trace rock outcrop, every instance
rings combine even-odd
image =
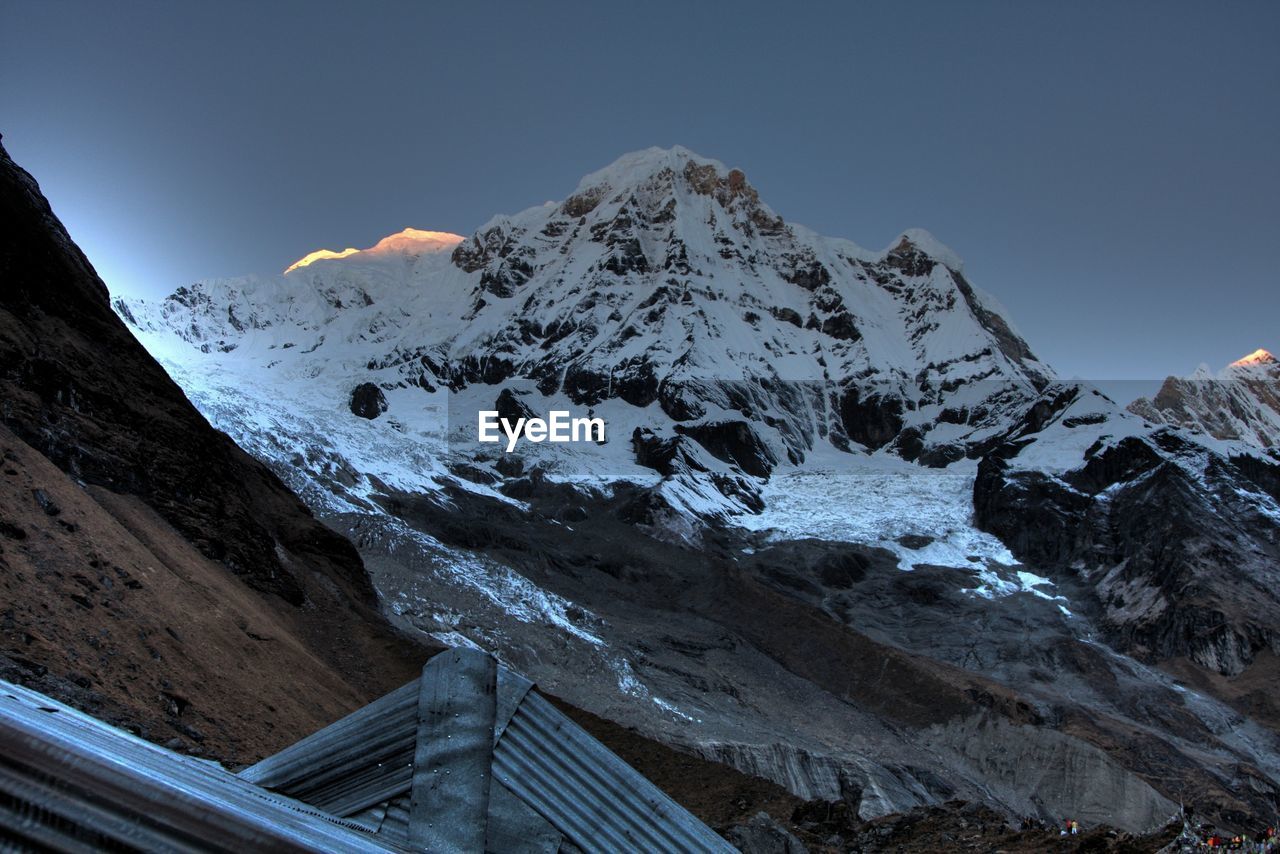
[[[374,419],[388,410],[388,403],[382,391],[376,384],[367,382],[360,384],[353,389],[350,396],[349,406],[352,413],[357,416],[369,420]]]

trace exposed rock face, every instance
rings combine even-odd
[[[1057,472],[1019,466],[1023,446],[1035,450],[1034,429],[997,447],[980,464],[973,501],[978,524],[998,535],[1026,562],[1087,583],[1109,637],[1116,646],[1153,662],[1185,657],[1221,674],[1237,675],[1246,670],[1260,651],[1280,648],[1280,600],[1269,580],[1280,561],[1280,521],[1264,499],[1273,494],[1280,467],[1247,455],[1236,458],[1214,455],[1175,431],[1164,429],[1091,444],[1072,467]],[[1080,430],[1081,426],[1063,428],[1080,399],[1061,396],[1051,402],[1052,415],[1039,411],[1026,428]]]
[[[734,465],[746,473],[760,477],[767,477],[777,463],[772,451],[761,439],[751,424],[745,421],[708,422],[694,425],[675,424],[675,429],[678,434],[692,438],[716,458]]]
[[[1204,367],[1188,378],[1169,377],[1155,397],[1136,400],[1129,407],[1130,411],[1152,422],[1177,426],[1206,433],[1218,439],[1239,440],[1263,449],[1276,449],[1280,444],[1280,363],[1270,352],[1260,349],[1234,363],[1215,376]]]
[[[376,384],[365,382],[355,387],[351,393],[349,405],[352,413],[359,417],[371,420],[376,418],[388,409],[388,403],[382,391]]]
[[[1157,792],[1152,786],[1129,773],[1103,750],[1049,729],[1012,725],[1006,720],[976,717],[927,737],[935,749],[957,752],[979,765],[987,785],[1021,809],[1020,814],[1031,815],[1042,809],[1053,815],[1074,817],[1088,827],[1106,823],[1124,827],[1154,828],[1162,826],[1177,812],[1177,805]]]
[[[498,397],[494,405],[500,419],[504,419],[513,425],[521,419],[528,419],[536,417],[532,409],[517,395],[510,390],[504,388]]]
[[[901,399],[875,394],[867,394],[855,387],[847,389],[842,395],[840,402],[840,416],[844,430],[850,439],[872,450],[876,450],[888,444],[899,436],[904,426],[903,412],[904,405]]]

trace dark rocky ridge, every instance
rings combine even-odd
[[[312,567],[333,579],[356,603],[373,604],[373,593],[352,545],[313,519],[309,510],[265,467],[207,424],[161,367],[141,348],[109,306],[107,289],[51,211],[31,177],[0,152],[0,217],[6,224],[0,248],[0,396],[0,421],[79,481],[142,497],[209,557],[222,563],[256,589],[277,594],[295,605],[304,602],[303,586],[289,561]]]
[[[1258,457],[1209,458],[1199,478],[1179,459],[1198,458],[1205,452],[1173,429],[1125,438],[1081,461],[1080,467],[1061,474],[1016,468],[1022,438],[1058,416],[1074,399],[1067,395],[1046,400],[1046,408],[1033,407],[1027,422],[982,460],[974,490],[975,517],[978,525],[1000,537],[1020,559],[1064,578],[1084,580],[1099,609],[1110,640],[1117,648],[1155,662],[1185,657],[1210,670],[1232,677],[1245,671],[1262,650],[1280,650],[1280,601],[1272,579],[1280,558],[1280,524],[1242,494],[1242,490],[1274,495],[1280,468]]]
[[[223,758],[244,758],[347,711],[412,678],[429,650],[394,631],[376,611],[375,598],[360,557],[348,541],[319,522],[270,470],[213,429],[110,309],[106,288],[50,209],[33,179],[0,150],[0,378],[0,431],[6,499],[0,510],[0,559],[7,601],[3,617],[3,653],[10,675],[145,731],[164,733],[164,708],[206,715],[201,752]],[[331,698],[299,706],[276,695],[290,685]],[[164,701],[162,690],[183,700]]]
[[[297,734],[311,731],[360,706],[385,686],[399,682],[427,650],[388,645],[390,632],[373,630],[357,613],[322,598],[324,588],[313,586],[313,609],[298,609],[273,594],[257,593],[221,564],[205,557],[138,497],[75,482],[37,451],[0,424],[0,603],[0,677],[30,686],[156,742],[229,763],[248,762],[286,746]],[[348,650],[339,658],[322,635],[345,639]],[[345,675],[346,668],[360,668],[354,678]]]
[[[1179,426],[1227,440],[1241,440],[1267,450],[1275,457],[1280,447],[1280,363],[1271,353],[1260,349],[1215,375],[1203,368],[1191,377],[1168,377],[1154,397],[1135,400],[1128,408],[1132,412],[1155,423]]]

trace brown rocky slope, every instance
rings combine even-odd
[[[0,151],[0,340],[0,591],[0,649],[7,678],[17,678],[118,721],[130,723],[161,742],[175,737],[211,756],[233,760],[275,749],[412,677],[428,653],[383,623],[360,559],[348,541],[326,528],[266,469],[205,421],[109,309],[106,288],[52,212],[33,179]]]

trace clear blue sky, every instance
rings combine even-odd
[[[635,148],[679,143],[743,169],[768,203],[787,219],[878,249],[907,227],[926,227],[965,258],[971,279],[1004,301],[1035,351],[1068,377],[1149,378],[1227,362],[1261,345],[1280,350],[1280,252],[1280,2],[1257,2],[617,3],[124,3],[0,0],[0,133],[13,156],[36,175],[56,209],[114,291],[154,296],[201,277],[276,270],[316,247],[362,247],[406,226],[468,233],[493,215],[568,195],[580,176]]]

